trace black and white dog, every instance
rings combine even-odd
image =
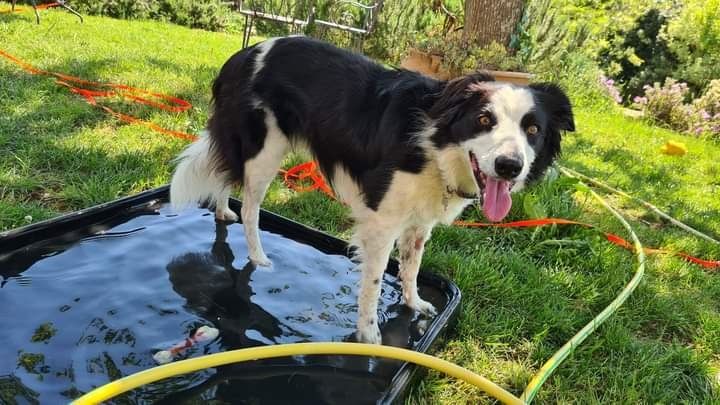
[[[259,241],[258,224],[260,204],[286,153],[293,147],[305,147],[315,158],[339,199],[350,206],[356,225],[353,240],[362,271],[358,303],[357,339],[364,342],[381,343],[377,313],[380,282],[396,240],[401,260],[400,274],[405,305],[429,315],[436,309],[418,296],[416,280],[425,244],[436,223],[450,223],[473,199],[481,199],[485,216],[492,221],[501,221],[511,209],[510,193],[541,177],[560,151],[561,131],[574,131],[574,121],[569,99],[555,84],[535,84],[527,87],[496,82],[488,75],[477,73],[442,82],[405,70],[388,69],[363,56],[340,49],[326,43],[302,37],[273,38],[234,54],[223,66],[213,85],[214,110],[206,134],[181,153],[171,186],[171,202],[176,208],[207,200],[214,204],[217,219],[235,221],[239,217],[227,207],[232,185],[243,184],[242,216],[251,261],[258,265],[271,265]]]

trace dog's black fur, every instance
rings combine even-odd
[[[487,100],[482,94],[466,94],[467,86],[474,82],[495,80],[489,75],[481,72],[448,82],[435,80],[411,71],[386,68],[364,56],[337,48],[324,42],[302,37],[278,39],[264,60],[264,66],[253,79],[252,73],[259,51],[257,47],[247,48],[233,55],[222,68],[213,86],[214,112],[209,124],[222,169],[229,171],[236,182],[242,182],[244,163],[260,151],[266,136],[265,111],[253,104],[257,99],[274,112],[281,130],[295,142],[308,143],[326,176],[331,179],[337,164],[341,164],[361,187],[368,207],[377,209],[395,170],[419,173],[428,159],[414,136],[425,126],[424,116],[437,120],[439,130],[432,139],[436,147],[440,148],[472,137],[480,130],[471,112],[480,109]],[[533,144],[539,156],[532,168],[531,179],[538,179],[560,152],[560,130],[574,130],[570,101],[557,86],[549,84],[530,85],[540,108],[536,112],[536,119],[547,132]]]

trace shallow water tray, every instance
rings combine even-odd
[[[217,223],[208,209],[192,209],[176,214],[167,207],[167,186],[0,235],[0,403],[63,403],[110,381],[157,365],[151,355],[181,341],[202,324],[219,328],[220,336],[212,342],[196,345],[180,354],[177,359],[252,346],[313,341],[351,341],[357,314],[356,298],[359,274],[349,260],[346,242],[269,212],[261,212],[262,241],[273,266],[256,268],[248,263],[242,224]],[[299,356],[223,366],[153,383],[116,398],[114,403],[205,403],[262,404],[269,403],[346,404],[388,403],[403,398],[417,367],[398,361],[349,356]],[[384,344],[427,352],[456,316],[461,296],[455,284],[422,271],[419,278],[420,295],[434,304],[440,313],[430,320],[402,306],[397,262],[392,260],[383,279],[380,320]],[[239,213],[241,201],[231,200],[231,208]]]

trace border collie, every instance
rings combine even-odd
[[[575,130],[570,100],[557,86],[550,84],[515,85],[496,82],[487,74],[477,73],[442,82],[410,71],[386,68],[365,57],[306,37],[273,38],[236,53],[224,64],[212,87],[214,106],[207,133],[181,153],[171,184],[171,201],[175,208],[209,200],[219,220],[235,221],[239,218],[227,205],[233,184],[243,185],[242,217],[251,262],[265,267],[271,264],[262,247],[258,232],[259,208],[269,185],[276,176],[286,153],[292,148],[305,147],[312,154],[340,200],[349,205],[356,225],[352,241],[362,273],[358,301],[357,340],[369,343],[381,344],[377,312],[381,277],[397,240],[400,260],[400,275],[405,305],[424,314],[434,314],[435,308],[418,295],[416,280],[426,241],[436,223],[450,223],[474,200],[481,199],[484,215],[491,221],[500,221],[510,212],[512,192],[541,177],[560,151],[561,131]]]

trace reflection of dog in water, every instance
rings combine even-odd
[[[175,258],[168,264],[167,268],[173,289],[187,301],[187,307],[202,317],[214,323],[220,331],[224,347],[231,348],[250,347],[264,344],[268,341],[275,342],[283,333],[283,328],[279,320],[259,306],[250,301],[253,294],[250,282],[251,276],[257,267],[250,261],[241,269],[233,268],[234,255],[226,239],[228,234],[227,225],[217,221],[216,228],[216,238],[210,253],[191,252]],[[247,331],[257,331],[266,341],[265,343],[247,336]]]
[[[281,358],[242,363],[219,367],[211,377],[201,383],[169,395],[156,403],[160,405],[189,403],[211,395],[213,399],[234,403],[279,403],[346,404],[373,403],[385,393],[389,381],[402,364],[396,361],[352,356],[312,356],[301,358]],[[166,266],[173,289],[187,301],[186,307],[211,322],[219,329],[223,345],[228,350],[281,342],[281,336],[302,336],[251,300],[252,294],[251,277],[257,267],[249,261],[241,270],[233,267],[234,255],[227,241],[228,231],[226,223],[216,222],[216,238],[210,252],[191,252],[175,258]],[[396,315],[383,324],[383,336],[389,344],[402,347],[412,347],[423,334],[415,329],[415,312],[397,302],[386,310]],[[345,339],[353,339],[352,333]]]
[[[370,371],[369,360],[362,357],[314,356],[306,359],[288,358],[271,359],[222,366],[208,379],[197,385],[175,392],[155,403],[160,404],[171,404],[194,403],[210,394],[214,399],[232,403],[297,403],[334,404],[339,399],[344,403],[371,403],[384,390],[386,381],[398,367],[398,363],[388,361]],[[193,252],[174,258],[167,267],[173,289],[186,300],[186,307],[214,324],[220,331],[223,346],[227,349],[235,349],[263,345],[269,341],[277,344],[283,334],[300,335],[261,307],[250,300],[252,296],[251,277],[257,267],[249,261],[242,269],[233,268],[234,254],[226,241],[228,234],[227,225],[216,221],[216,238],[210,253]],[[359,384],[363,388],[357,392],[347,392],[346,387]],[[258,335],[258,339],[249,338],[254,333]],[[302,398],[313,398],[311,403]]]
[[[282,343],[280,336],[294,336],[304,340],[312,337],[295,330],[255,303],[250,299],[254,295],[251,284],[251,277],[258,267],[249,260],[241,270],[232,266],[235,258],[230,246],[226,241],[228,234],[227,223],[216,221],[216,237],[210,252],[191,252],[175,258],[168,264],[167,268],[173,289],[187,301],[186,307],[212,323],[219,329],[224,346],[228,348],[235,348]],[[383,335],[389,345],[411,348],[424,332],[423,321],[416,324],[417,318],[413,312],[403,310],[401,305],[393,304],[385,310],[396,315],[385,321]],[[346,336],[343,340],[354,340],[354,334]]]

